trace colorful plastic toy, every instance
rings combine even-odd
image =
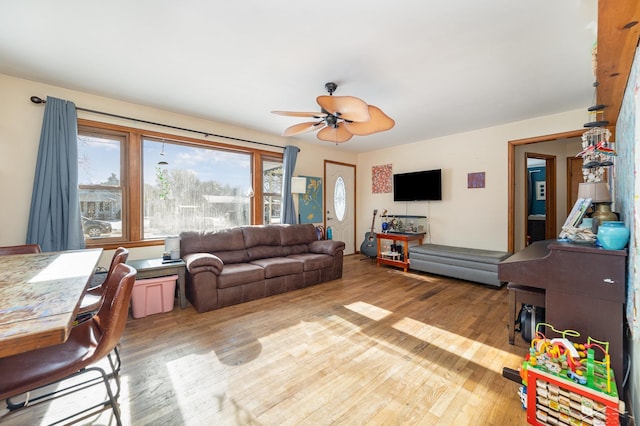
[[[614,376],[610,366],[609,343],[596,340],[590,337],[585,344],[573,342],[569,339],[581,336],[576,330],[557,330],[552,325],[545,323],[538,323],[536,327],[536,335],[531,342],[531,346],[521,369],[521,376],[526,387],[526,369],[531,367],[571,380],[576,383],[607,394],[617,397],[617,392]],[[546,328],[562,337],[549,339],[540,331],[542,327]],[[601,353],[601,361],[595,358],[596,350]]]

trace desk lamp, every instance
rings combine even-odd
[[[611,203],[612,201],[610,192],[606,182],[598,181],[600,182],[589,182],[579,183],[578,194],[578,198],[590,198],[595,207],[595,212],[591,215],[597,225],[606,221],[617,221],[618,219],[617,215],[611,211]]]

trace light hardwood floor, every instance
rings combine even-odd
[[[345,258],[344,278],[301,290],[202,314],[190,307],[139,319],[130,318],[120,347],[123,360],[121,406],[123,422],[128,425],[315,425],[336,424],[359,425],[524,425],[527,421],[517,395],[518,384],[501,377],[503,366],[517,368],[528,347],[518,335],[515,347],[507,343],[507,291],[453,279],[380,266],[357,255]],[[0,424],[34,425],[53,420],[79,400],[52,403],[0,417]],[[110,410],[85,420],[81,424],[114,424]]]

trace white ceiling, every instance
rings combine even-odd
[[[306,120],[270,114],[271,110],[320,111],[315,98],[326,93],[323,85],[330,80],[339,84],[335,95],[351,95],[377,106],[397,122],[391,131],[351,139],[340,146],[345,150],[362,151],[413,142],[540,116],[588,107],[593,99],[591,49],[596,40],[597,0],[408,0],[397,2],[374,0],[324,1],[266,0],[123,0],[101,1],[73,0],[19,0],[0,3],[0,73],[236,125],[277,135],[289,126]],[[298,137],[322,144],[313,133]],[[44,98],[47,93],[33,93]]]

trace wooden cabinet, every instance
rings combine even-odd
[[[410,241],[416,241],[421,245],[426,234],[427,233],[377,233],[377,266],[384,264],[403,268],[404,271],[407,272],[410,264],[408,247]],[[384,249],[385,244],[383,240],[391,241],[394,246],[397,246],[398,241],[402,243],[402,251],[398,252],[397,250],[392,251]]]
[[[590,337],[610,343],[609,351],[618,389],[622,389],[621,379],[624,375],[623,367],[624,321],[624,311],[626,280],[626,250],[606,250],[591,244],[576,244],[548,240],[536,242],[499,263],[498,278],[502,281],[524,285],[544,290],[545,304],[545,322],[560,330],[577,330],[585,341]]]

